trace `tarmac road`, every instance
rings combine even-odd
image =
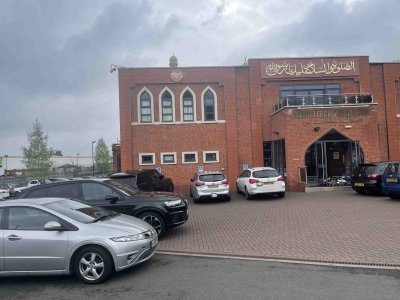
[[[198,257],[156,254],[151,260],[137,267],[115,275],[108,281],[102,285],[92,286],[81,283],[71,276],[33,277],[16,277],[0,278],[0,299],[129,299],[297,299],[400,299],[400,270],[392,270],[333,267],[245,260]]]

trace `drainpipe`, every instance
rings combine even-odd
[[[386,90],[385,79],[384,66],[382,63],[382,77],[383,83],[384,101],[385,112],[386,130],[387,148],[387,157],[390,162],[390,154],[389,145],[388,120],[387,108],[386,97]]]

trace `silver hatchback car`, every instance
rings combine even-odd
[[[213,199],[222,198],[228,201],[232,200],[231,199],[230,188],[229,183],[225,176],[222,172],[218,171],[208,171],[210,172],[199,173],[195,173],[192,179],[191,178],[190,194],[193,198],[195,203],[202,199]]]
[[[120,214],[72,200],[57,198],[36,198],[32,199],[11,200],[0,202],[0,276],[23,275],[75,274],[77,278],[86,283],[95,284],[103,282],[115,271],[120,271],[150,259],[154,254],[158,241],[157,234],[151,225],[137,218]]]

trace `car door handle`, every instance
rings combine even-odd
[[[13,241],[21,240],[22,238],[18,236],[14,235],[10,235],[6,238],[8,238],[8,240]]]

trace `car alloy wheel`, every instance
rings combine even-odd
[[[112,260],[110,256],[106,251],[99,247],[94,246],[92,247],[88,247],[83,249],[77,254],[74,268],[76,276],[81,280],[86,283],[93,284],[97,284],[103,282],[111,275],[112,271]]]
[[[158,213],[152,212],[145,212],[141,214],[140,214],[139,218],[148,223],[155,229],[159,237],[160,237],[164,234],[165,230],[165,223],[163,219]]]

